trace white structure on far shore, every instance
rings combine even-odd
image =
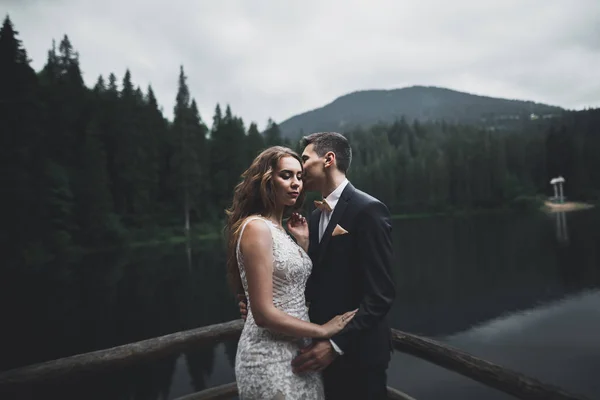
[[[550,180],[550,184],[552,184],[554,189],[554,200],[558,201],[560,203],[564,203],[564,199],[563,184],[566,180],[561,176],[560,176]]]

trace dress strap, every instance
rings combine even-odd
[[[247,224],[253,220],[262,220],[271,230],[271,226],[269,222],[262,217],[258,216],[249,216],[244,222],[241,227],[237,242],[236,249],[236,253],[239,253],[239,250],[242,236],[244,231]]]

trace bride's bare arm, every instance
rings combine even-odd
[[[353,313],[347,313],[344,321],[340,315],[324,325],[314,324],[294,317],[276,308],[273,303],[273,243],[270,229],[263,221],[253,220],[248,223],[241,238],[240,247],[243,257],[252,314],[257,325],[279,333],[297,337],[328,338],[333,335],[332,331],[340,330],[353,318]]]

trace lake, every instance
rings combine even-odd
[[[589,210],[567,213],[562,220],[557,215],[494,213],[463,217],[440,217],[394,220],[394,241],[396,254],[395,275],[398,296],[391,312],[392,327],[435,339],[546,382],[592,398],[600,398],[600,269],[600,211]],[[0,371],[238,318],[236,300],[229,294],[225,281],[223,242],[214,240],[194,244],[190,261],[183,246],[139,247],[121,251],[88,254],[58,263],[24,269],[17,274],[3,274],[0,284],[4,338],[0,343]],[[104,399],[172,399],[212,386],[232,382],[236,343],[229,342],[96,376],[88,376],[55,384],[31,387],[21,398]],[[512,398],[461,376],[415,358],[395,352],[389,370],[389,383],[418,399],[505,399]]]

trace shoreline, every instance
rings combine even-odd
[[[553,203],[549,201],[545,201],[542,207],[542,211],[549,213],[578,211],[590,209],[595,207],[595,205],[587,203],[579,202],[573,202],[573,201],[562,203]]]
[[[418,219],[441,217],[460,217],[471,216],[479,214],[491,214],[509,212],[515,212],[508,207],[497,207],[499,208],[481,209],[468,209],[438,212],[429,212],[397,214],[391,214],[391,220]],[[188,239],[183,235],[174,235],[169,237],[150,239],[134,240],[122,247],[133,248],[141,248],[149,246],[166,245],[175,245],[184,244]],[[537,210],[550,214],[552,213],[578,211],[590,209],[596,206],[593,204],[578,202],[566,202],[562,204],[552,203],[544,200],[544,204]],[[191,241],[210,241],[219,239],[222,236],[217,232],[208,233],[207,232],[200,234],[190,234]],[[99,252],[121,248],[120,245],[94,248],[89,248],[79,249],[86,253],[92,253]]]

